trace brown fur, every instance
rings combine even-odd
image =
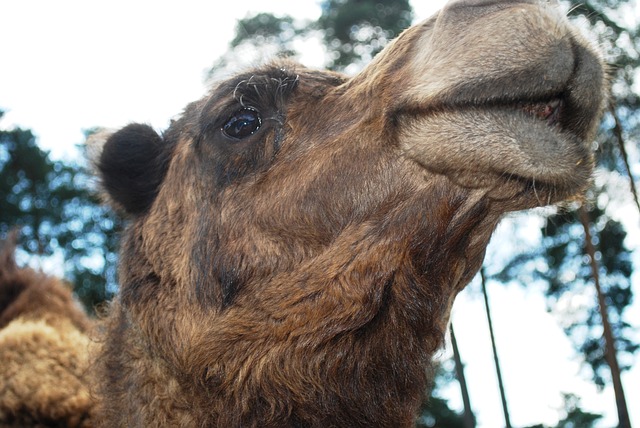
[[[89,362],[89,342],[87,334],[90,327],[90,321],[80,306],[73,298],[69,287],[56,279],[28,268],[18,269],[13,258],[13,243],[7,243],[0,253],[0,426],[30,427],[49,426],[84,427],[90,426],[90,417],[93,406],[86,372]]]
[[[456,0],[431,19],[406,31],[355,78],[308,69],[289,62],[278,62],[219,83],[204,99],[191,104],[161,137],[145,125],[129,125],[108,138],[96,162],[108,199],[131,219],[122,243],[120,271],[121,291],[106,320],[104,346],[98,361],[98,422],[104,426],[331,427],[411,426],[429,380],[425,370],[443,339],[453,299],[480,268],[492,230],[505,212],[556,202],[578,195],[587,187],[593,164],[589,146],[603,101],[604,77],[599,57],[553,8],[536,1]],[[233,139],[222,130],[232,122],[242,138]],[[243,116],[244,125],[229,119]]]
[[[189,106],[162,138],[139,124],[122,129],[110,138],[98,163],[110,199],[133,218],[122,244],[121,295],[113,309],[102,370],[103,418],[111,426],[183,425],[196,426],[411,426],[427,382],[425,371],[435,350],[441,345],[453,299],[478,270],[491,233],[503,212],[554,202],[580,193],[588,183],[592,161],[589,144],[602,103],[603,71],[598,57],[556,12],[535,2],[452,2],[436,17],[408,30],[354,79],[280,62],[222,82],[207,97]],[[236,142],[221,131],[226,119],[245,106],[261,112],[264,124],[256,133]],[[551,126],[534,115],[552,99],[563,99],[558,124]]]

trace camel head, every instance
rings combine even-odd
[[[356,76],[351,77],[281,61],[241,73],[214,86],[207,96],[189,105],[162,135],[146,125],[131,124],[109,136],[96,161],[106,196],[129,220],[120,255],[121,291],[105,353],[107,393],[113,418],[127,418],[149,392],[130,389],[130,377],[155,376],[173,388],[172,398],[190,409],[189,418],[223,426],[319,426],[410,426],[426,385],[424,368],[441,342],[453,299],[479,269],[492,231],[504,213],[570,199],[586,189],[592,169],[591,143],[603,103],[605,82],[601,57],[552,5],[541,1],[452,0],[435,16],[405,31]],[[137,358],[153,361],[154,373],[130,362]]]

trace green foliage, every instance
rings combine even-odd
[[[446,400],[433,395],[431,395],[424,403],[416,423],[416,428],[465,428],[464,423],[461,415],[450,409]]]
[[[0,239],[5,239],[9,231],[16,227],[21,231],[20,249],[31,256],[45,258],[57,255],[63,260],[65,278],[72,282],[75,292],[90,310],[111,296],[116,289],[115,274],[115,237],[120,221],[104,207],[100,206],[91,188],[91,179],[78,164],[50,160],[47,153],[39,148],[31,131],[17,128],[9,131],[0,131],[0,215]]]
[[[229,45],[233,48],[238,47],[249,37],[253,38],[257,44],[261,45],[265,43],[277,43],[285,45],[298,33],[293,24],[293,20],[290,16],[278,17],[268,13],[261,13],[241,20],[236,24],[236,35]]]
[[[322,15],[318,22],[324,33],[324,40],[330,51],[330,61],[328,67],[332,69],[343,69],[352,64],[368,63],[387,43],[398,35],[411,24],[413,16],[412,9],[408,0],[325,0],[322,4]]]
[[[295,21],[291,16],[277,16],[267,13],[259,13],[240,20],[236,27],[236,34],[230,45],[231,49],[215,63],[209,73],[210,77],[221,74],[229,69],[250,64],[263,55],[274,57],[295,57],[299,53],[296,48],[296,42],[317,34],[324,40],[327,53],[326,69],[343,70],[348,66],[354,64],[360,67],[367,63],[392,39],[412,23],[413,12],[408,0],[324,0],[321,4],[322,14],[318,21],[312,23]]]
[[[640,95],[632,88],[637,87],[638,71],[640,64],[640,27],[637,22],[635,27],[627,27],[620,22],[625,18],[620,11],[626,7],[630,12],[633,7],[628,0],[590,0],[578,3],[570,9],[570,16],[574,17],[578,22],[586,22],[591,28],[591,33],[597,35],[597,43],[604,52],[609,68],[609,73],[611,80],[611,97],[610,101],[613,108],[607,110],[597,139],[599,143],[598,150],[598,164],[610,171],[616,171],[622,174],[627,174],[620,151],[618,138],[614,129],[615,124],[612,113],[616,114],[622,127],[622,136],[625,141],[636,139],[640,129]]]
[[[448,360],[440,362],[433,368],[435,376],[433,389],[427,394],[425,394],[416,422],[416,428],[465,428],[464,420],[463,416],[450,408],[446,400],[438,396],[438,391],[441,386],[450,384],[456,381],[455,364],[453,360]]]
[[[564,407],[562,411],[563,417],[555,426],[548,428],[594,428],[603,415],[587,412],[580,408],[580,399],[576,396],[572,394],[564,394]],[[546,428],[545,425],[539,424],[526,428]]]
[[[602,418],[602,415],[584,411],[579,407],[580,401],[578,397],[572,394],[564,394],[564,418],[558,422],[555,428],[588,428],[595,427],[597,422]]]
[[[518,278],[526,282],[541,281],[547,284],[546,293],[550,307],[562,316],[563,328],[592,370],[593,380],[599,387],[603,387],[610,377],[604,353],[604,344],[602,334],[602,322],[597,304],[590,265],[584,254],[584,231],[574,212],[568,211],[548,217],[543,228],[543,241],[538,250],[513,259],[496,278],[504,282]],[[604,290],[612,329],[617,340],[616,344],[622,371],[630,368],[633,355],[639,347],[632,335],[633,328],[624,318],[624,312],[632,302],[631,276],[632,272],[631,253],[624,245],[626,234],[622,224],[610,218],[601,208],[593,207],[589,214],[597,234],[594,244],[597,250],[596,257],[599,261],[601,286]],[[538,259],[538,263],[529,263],[534,259]]]
[[[207,76],[212,79],[231,71],[235,71],[239,68],[247,67],[263,61],[268,57],[291,57],[296,55],[295,42],[312,31],[312,27],[305,23],[296,22],[292,17],[288,16],[279,17],[269,13],[259,13],[239,20],[236,26],[236,35],[230,43],[230,49],[214,63]]]
[[[640,98],[633,90],[640,65],[640,28],[627,28],[620,24],[617,9],[629,5],[627,0],[592,0],[577,4],[569,13],[576,21],[588,24],[610,63],[611,89],[610,106],[600,127],[597,137],[598,144],[597,161],[601,183],[590,190],[586,199],[594,202],[589,212],[601,284],[603,288],[622,371],[630,368],[639,345],[632,333],[635,329],[625,319],[625,312],[633,301],[631,282],[633,267],[631,259],[632,250],[625,245],[627,232],[623,223],[617,220],[616,206],[629,206],[634,199],[627,189],[619,190],[620,177],[628,174],[620,144],[632,142],[637,145],[640,121]],[[601,388],[611,379],[604,353],[604,340],[602,336],[602,322],[594,289],[591,268],[585,253],[584,230],[575,211],[568,210],[546,218],[541,231],[543,239],[540,247],[529,252],[516,255],[495,278],[503,282],[518,280],[524,284],[537,280],[545,283],[549,307],[561,316],[561,324],[577,349],[591,368],[593,380]],[[615,115],[620,129],[617,133]]]

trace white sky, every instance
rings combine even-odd
[[[51,150],[55,158],[75,155],[74,145],[82,142],[82,130],[96,126],[117,128],[133,121],[149,123],[158,129],[164,129],[172,116],[177,115],[187,103],[201,97],[205,91],[203,75],[218,56],[224,53],[233,34],[236,20],[256,11],[267,11],[279,14],[287,13],[302,19],[316,19],[321,12],[316,0],[300,0],[223,2],[184,0],[179,2],[114,0],[107,2],[31,0],[0,1],[0,109],[7,113],[0,123],[0,128],[7,129],[15,125],[34,130],[41,146]],[[538,291],[512,287],[490,286],[492,309],[512,422],[516,426],[538,423],[555,424],[561,403],[561,392],[573,392],[583,397],[584,409],[608,414],[602,426],[613,426],[616,420],[614,398],[610,387],[600,394],[579,372],[580,362],[554,317],[545,311],[545,303]],[[481,427],[494,428],[503,425],[500,399],[495,378],[483,300],[463,291],[454,308],[453,318],[471,393],[471,401]],[[640,425],[640,370],[637,366],[623,378],[633,423]],[[425,19],[443,4],[443,0],[413,1],[417,19]],[[444,392],[452,405],[461,407],[458,385],[454,381]],[[497,232],[508,237],[512,230],[508,222]],[[519,219],[529,223],[529,230],[536,230],[535,219]],[[633,284],[639,296],[638,284]]]

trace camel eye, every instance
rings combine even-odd
[[[250,108],[243,108],[232,115],[223,126],[222,130],[225,135],[233,139],[243,139],[255,133],[261,126],[262,121],[259,112]]]

